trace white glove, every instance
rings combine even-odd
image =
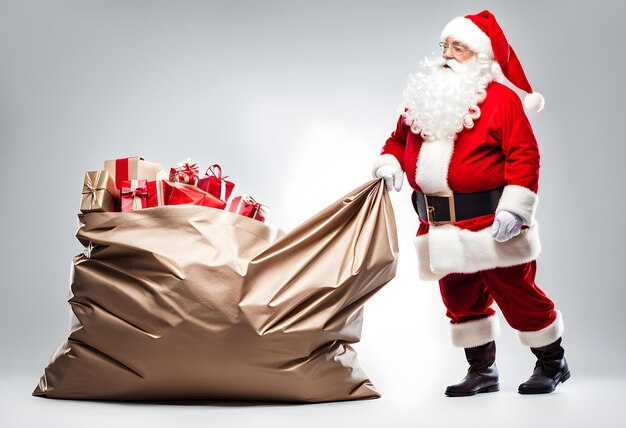
[[[519,215],[503,210],[496,215],[492,228],[492,235],[496,241],[501,242],[507,241],[520,233],[523,222],[522,218]]]
[[[400,191],[403,185],[404,173],[403,171],[394,167],[390,165],[381,165],[376,171],[375,175],[379,178],[383,178],[385,182],[386,187],[388,191],[392,191],[394,188],[396,191]]]

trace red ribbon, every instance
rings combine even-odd
[[[116,159],[115,179],[116,183],[120,183],[123,181],[129,181],[128,166],[128,158],[123,158],[121,159]]]
[[[205,175],[209,176],[209,171],[214,177],[218,178],[221,178],[222,172],[222,170],[219,164],[215,164],[211,166],[210,166],[205,173]]]
[[[211,175],[220,180],[225,181],[225,179],[229,177],[230,176],[222,176],[222,170],[219,164],[215,164],[211,166],[210,166],[205,173],[206,176],[211,176]],[[211,174],[208,173],[210,172]]]
[[[122,158],[120,159],[116,159],[115,178],[115,183],[120,183],[123,181],[130,181],[129,174],[129,158]],[[138,160],[143,160],[145,159],[139,156]]]
[[[134,189],[133,190],[131,185],[131,187],[125,187],[127,186],[122,187],[121,192],[122,196],[127,196],[132,195],[134,198],[135,196],[140,197],[146,196],[148,195],[147,186],[145,183],[143,186],[139,186]],[[142,180],[136,180],[139,181],[144,181]]]

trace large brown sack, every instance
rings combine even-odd
[[[394,216],[390,200],[382,180],[372,180],[351,192],[292,231],[278,238],[276,229],[240,215],[216,209],[193,206],[168,206],[121,213],[90,213],[80,216],[82,224],[76,236],[88,251],[74,258],[70,303],[73,322],[70,335],[53,356],[32,395],[57,398],[123,400],[234,399],[318,402],[380,397],[359,364],[351,344],[360,340],[364,302],[395,276],[398,248]]]

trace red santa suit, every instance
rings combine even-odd
[[[509,211],[524,219],[521,233],[505,242],[497,242],[490,232],[496,214],[489,214],[443,225],[433,225],[421,219],[415,242],[419,260],[420,278],[439,281],[442,296],[450,320],[453,345],[467,348],[481,345],[494,339],[499,332],[499,323],[494,310],[489,307],[495,299],[508,323],[515,329],[522,344],[533,347],[543,346],[553,342],[561,336],[563,329],[560,313],[554,309],[554,304],[535,284],[536,259],[541,249],[535,217],[540,159],[537,143],[521,101],[515,92],[503,84],[493,81],[486,88],[487,97],[480,104],[480,115],[469,129],[464,129],[457,134],[456,140],[448,139],[424,140],[421,135],[413,132],[403,116],[398,119],[397,126],[385,144],[374,168],[389,165],[403,169],[412,188],[425,194],[448,193],[473,193],[504,187],[496,212]]]

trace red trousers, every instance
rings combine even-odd
[[[524,264],[510,267],[491,269],[469,274],[452,273],[439,280],[441,295],[447,310],[447,315],[451,320],[452,327],[457,324],[465,324],[464,331],[458,333],[469,337],[458,340],[456,344],[463,347],[477,346],[490,340],[490,335],[498,332],[487,333],[477,328],[480,323],[474,322],[494,315],[495,311],[490,307],[495,299],[509,325],[520,332],[537,332],[556,323],[557,313],[553,303],[535,283],[536,260]]]

